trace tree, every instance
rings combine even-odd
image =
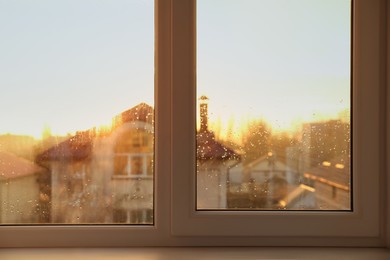
[[[292,146],[297,143],[296,139],[290,136],[288,132],[280,132],[282,133],[275,134],[270,137],[269,146],[270,146],[270,150],[275,153],[278,157],[279,159],[284,160],[284,159],[286,155],[286,150],[287,148]]]
[[[243,133],[242,138],[243,149],[245,153],[243,159],[244,164],[247,164],[253,161],[266,154],[270,151],[270,145],[271,129],[264,120],[255,120],[248,123],[247,130]]]

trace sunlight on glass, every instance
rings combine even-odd
[[[154,5],[153,0],[133,1],[124,0],[106,1],[35,1],[17,0],[13,1],[0,1],[0,54],[1,86],[0,105],[0,224],[153,224],[153,209],[154,111],[153,107],[154,87]]]
[[[350,104],[351,0],[248,0],[244,1],[230,0],[197,0],[197,82],[198,104],[197,159],[197,209],[202,210],[351,210],[350,143]]]

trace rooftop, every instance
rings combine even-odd
[[[36,161],[41,162],[45,161],[66,160],[85,160],[90,156],[92,149],[94,139],[97,138],[94,128],[83,132],[78,132],[72,137],[45,151],[37,156]],[[209,131],[197,133],[197,158],[200,160],[220,160],[239,159],[240,155],[231,149],[216,141],[213,133]],[[114,117],[113,122],[113,129],[127,122],[140,121],[152,124],[154,119],[154,112],[152,107],[144,103],[140,103],[140,104]]]
[[[42,171],[43,169],[34,163],[26,159],[17,156],[8,152],[0,151],[0,179],[12,179],[26,176],[35,174]]]

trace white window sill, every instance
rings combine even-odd
[[[59,260],[72,258],[74,260],[82,259],[85,260],[109,260],[126,259],[130,260],[135,259],[151,260],[158,259],[162,260],[167,259],[180,259],[184,260],[189,259],[344,259],[365,260],[367,259],[380,260],[390,259],[390,250],[379,248],[283,248],[235,247],[213,247],[173,248],[147,248],[123,248],[113,249],[114,248],[87,249],[80,248],[64,249],[0,249],[0,259],[5,260],[17,259],[20,260],[39,260],[54,259]]]

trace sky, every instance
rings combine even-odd
[[[261,118],[269,122],[274,129],[284,130],[294,128],[298,123],[336,117],[341,110],[350,109],[350,11],[351,1],[347,0],[221,0],[198,0],[197,53],[197,89],[199,95],[205,94],[209,97],[210,121],[220,121],[225,128],[230,120],[238,128],[246,120]]]
[[[84,130],[96,125],[108,124],[113,116],[142,102],[153,105],[154,64],[154,33],[153,0],[69,0],[65,1],[53,0],[40,0],[36,1],[24,0],[0,0],[0,86],[1,90],[0,101],[0,117],[2,121],[0,125],[0,133],[30,134],[39,137],[44,127],[48,126],[54,134],[64,134],[78,130]]]
[[[108,124],[113,116],[142,102],[153,105],[154,64],[153,0],[38,0],[0,0],[0,92],[0,133],[26,134],[40,137],[43,129],[49,127],[53,134],[62,134],[90,128],[95,125]],[[225,127],[234,117],[237,127],[243,119],[263,117],[276,128],[287,129],[295,122],[335,116],[341,110],[349,108],[350,84],[350,0],[197,0],[197,92],[210,98],[210,121],[220,121]]]

